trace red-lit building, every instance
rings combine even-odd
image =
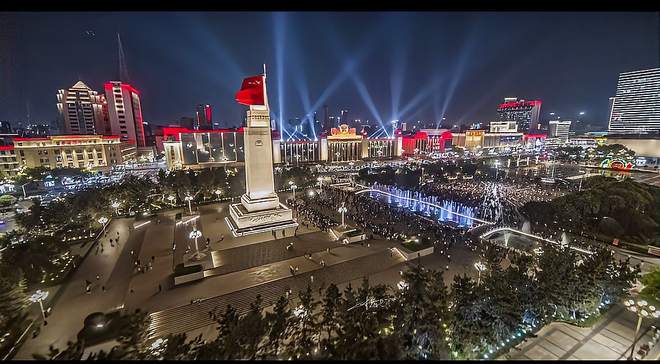
[[[195,122],[194,129],[201,130],[209,130],[213,129],[212,114],[212,109],[210,105],[206,104],[198,104],[196,108],[196,118]]]
[[[404,155],[414,155],[422,153],[426,154],[435,153],[442,153],[451,149],[453,136],[452,132],[447,129],[423,129],[413,134],[403,137],[402,143]]]
[[[539,130],[540,112],[542,101],[540,100],[527,101],[522,99],[512,98],[505,98],[503,103],[499,104],[497,111],[499,115],[499,121],[516,121],[518,132],[528,133],[531,130]]]
[[[144,129],[140,97],[140,92],[130,85],[117,81],[106,82],[104,86],[108,108],[109,130],[110,134],[119,136],[121,141],[128,143],[135,144],[138,148],[146,146],[145,134]]]

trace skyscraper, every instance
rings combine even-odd
[[[120,136],[120,141],[134,142],[139,147],[145,147],[145,137],[139,91],[128,84],[117,81],[111,81],[104,84],[108,108],[109,122],[111,134]]]
[[[608,131],[612,134],[651,134],[660,132],[660,68],[650,69],[620,73],[615,97],[610,99],[610,114]]]
[[[516,121],[519,131],[526,133],[532,130],[538,130],[539,126],[539,122],[540,110],[542,102],[541,100],[528,101],[513,97],[515,98],[505,98],[503,103],[498,106],[497,111],[499,115],[499,121]]]
[[[196,108],[196,116],[195,129],[200,130],[209,130],[213,129],[212,116],[212,110],[210,105],[206,104],[198,104]]]
[[[79,81],[67,90],[62,89],[58,91],[57,96],[58,119],[64,134],[108,134],[108,129],[107,104],[104,95],[92,90],[83,81]]]

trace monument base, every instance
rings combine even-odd
[[[250,212],[240,203],[229,205],[230,213],[230,217],[226,217],[225,220],[234,237],[237,237],[276,230],[282,230],[288,228],[294,228],[299,225],[293,218],[293,211],[281,203],[279,203],[277,208],[259,211]]]

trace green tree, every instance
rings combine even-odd
[[[656,269],[656,270],[641,277],[641,282],[644,287],[640,292],[640,296],[649,302],[649,304],[654,305],[657,307],[660,303],[660,269]]]
[[[293,310],[293,314],[289,323],[287,336],[289,341],[285,344],[285,358],[301,359],[310,358],[318,352],[318,329],[319,327],[317,318],[318,316],[317,309],[318,303],[314,298],[310,287],[308,284],[307,289],[298,293],[299,305]]]
[[[290,321],[291,323],[291,311],[289,307],[289,301],[285,297],[281,296],[276,303],[272,312],[266,313],[265,319],[267,323],[267,334],[266,341],[262,348],[262,358],[267,359],[277,359],[284,344],[286,338],[287,326]]]

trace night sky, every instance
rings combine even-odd
[[[50,121],[56,118],[56,90],[70,87],[79,79],[100,92],[104,82],[118,78],[117,32],[121,33],[131,83],[141,91],[144,121],[163,125],[176,122],[181,116],[193,116],[196,103],[210,103],[214,108],[214,117],[223,127],[240,125],[246,108],[233,100],[243,78],[260,73],[264,62],[268,65],[268,92],[274,118],[301,118],[317,109],[320,120],[326,103],[334,116],[343,108],[348,108],[350,117],[388,122],[393,119],[435,121],[445,117],[451,122],[488,121],[496,117],[495,107],[505,96],[543,100],[544,121],[550,111],[572,120],[579,111],[587,112],[585,120],[606,126],[609,97],[615,93],[618,72],[659,67],[658,13],[527,13],[414,13],[380,12],[216,13],[46,13],[0,14],[0,120],[25,121],[28,105],[32,121]]]

